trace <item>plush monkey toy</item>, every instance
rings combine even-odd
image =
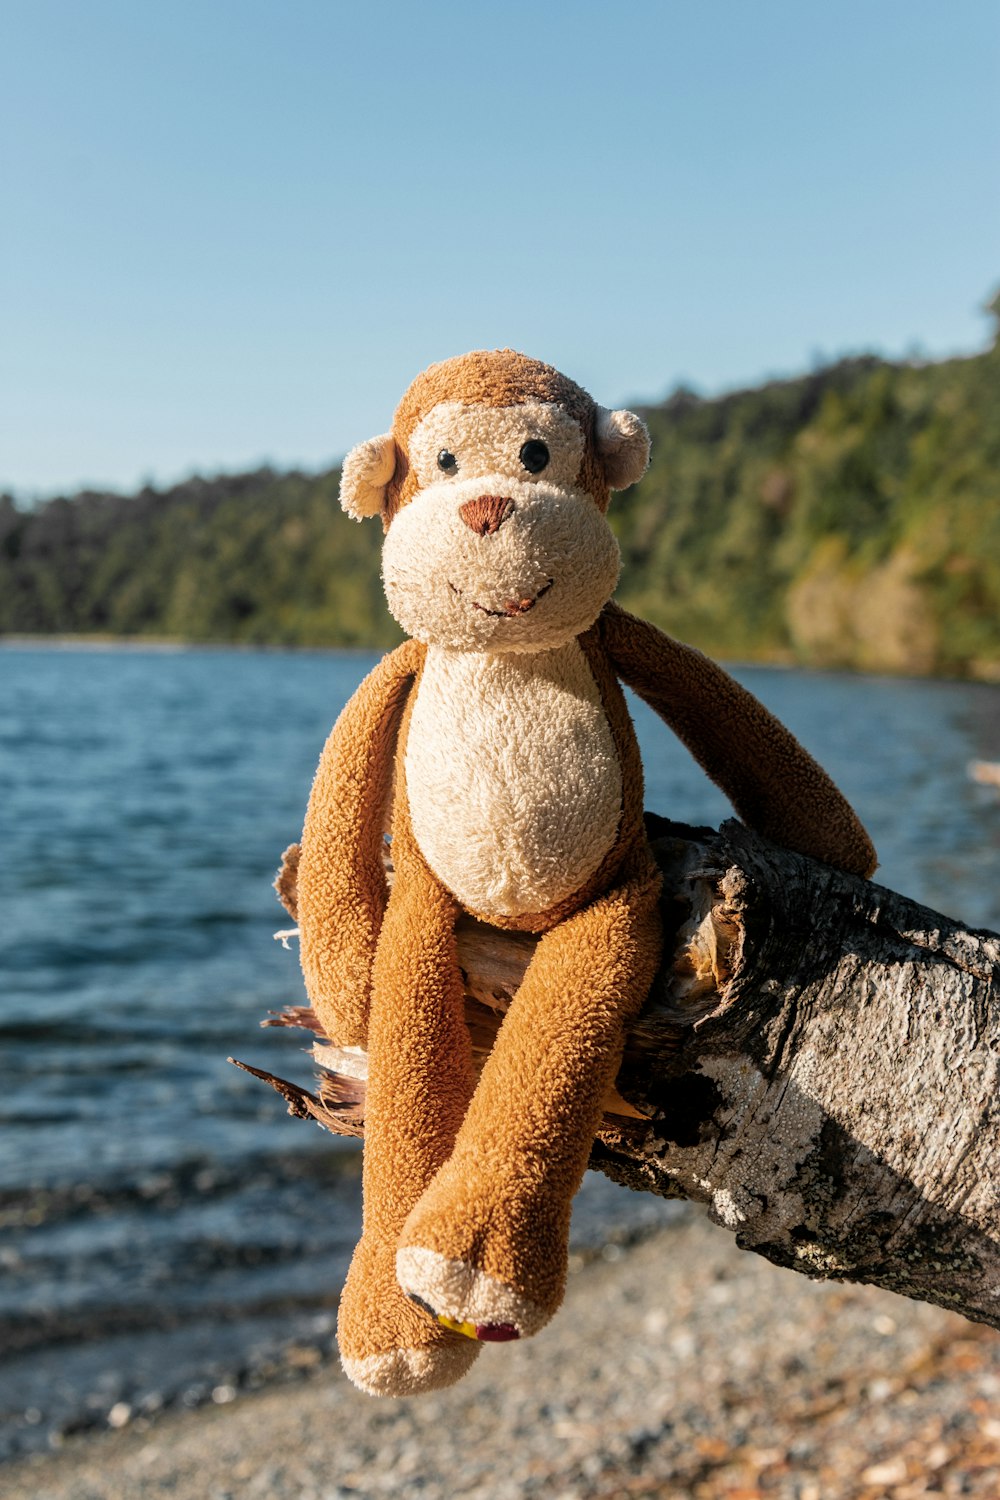
[[[610,602],[619,574],[619,549],[605,517],[611,492],[636,482],[648,466],[648,433],[637,415],[601,408],[577,385],[542,362],[506,350],[474,353],[429,367],[406,391],[390,432],[354,448],[343,465],[341,503],[355,518],[380,515],[385,531],[383,574],[390,609],[411,639],[383,659],[343,710],[323,751],[306,817],[297,879],[301,954],[308,995],[330,1040],[368,1049],[363,1231],[341,1301],[338,1334],[344,1366],[354,1383],[373,1394],[401,1396],[450,1384],[468,1369],[481,1344],[533,1335],[551,1318],[563,1297],[571,1200],[583,1176],[606,1088],[617,1073],[626,1028],[644,1001],[660,959],[659,876],[644,835],[642,766],[620,683],[628,683],[661,715],[753,828],[789,847],[863,875],[874,868],[874,850],[851,808],[790,733],[717,665]],[[478,1082],[473,1071],[453,929],[462,910],[498,927],[542,935]],[[382,860],[384,818],[391,798],[394,882],[388,898]]]

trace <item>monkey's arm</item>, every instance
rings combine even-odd
[[[740,817],[750,826],[780,844],[855,874],[870,876],[877,862],[875,850],[858,818],[828,776],[781,723],[713,661],[611,603],[601,615],[603,640],[615,670],[671,727],[713,781],[726,793]]]
[[[385,657],[363,682],[339,717],[325,745],[315,777],[305,819],[297,877],[297,898],[301,961],[308,996],[330,1040],[340,1045],[365,1045],[371,970],[387,897],[382,859],[384,815],[389,795],[400,715],[426,648],[410,640]]]

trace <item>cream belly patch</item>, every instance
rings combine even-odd
[[[410,723],[404,766],[414,838],[431,868],[464,906],[484,916],[514,916],[547,910],[584,886],[614,842],[621,814],[622,792],[621,769],[599,691],[583,652],[576,641],[539,654],[490,655],[429,647]]]

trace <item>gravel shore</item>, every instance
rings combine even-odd
[[[486,1347],[470,1377],[449,1391],[411,1401],[379,1402],[358,1394],[335,1367],[322,1368],[299,1384],[247,1394],[195,1412],[174,1414],[88,1439],[70,1440],[58,1453],[10,1466],[0,1478],[5,1500],[244,1500],[357,1500],[362,1497],[594,1500],[655,1496],[659,1500],[905,1500],[924,1495],[1000,1496],[1000,1336],[943,1311],[866,1288],[816,1284],[736,1249],[732,1237],[691,1208],[677,1226],[658,1231],[627,1250],[613,1244],[574,1269],[565,1308],[546,1332],[522,1345]]]

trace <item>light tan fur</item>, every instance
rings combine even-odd
[[[632,412],[598,407],[595,433],[597,449],[603,463],[610,489],[624,489],[640,480],[648,468],[650,445],[648,430],[640,418]]]
[[[410,472],[422,485],[395,517],[383,547],[383,577],[390,608],[406,631],[424,642],[463,651],[534,652],[571,642],[593,623],[616,584],[621,561],[617,543],[594,497],[578,481],[586,445],[580,425],[562,409],[540,401],[498,408],[443,402],[419,421],[408,439]],[[508,501],[506,520],[487,536],[480,535],[463,520],[462,508],[484,496]],[[542,473],[530,474],[518,458],[524,443],[544,439],[551,456]],[[437,460],[442,451],[455,457],[455,473],[442,473]],[[522,613],[510,613],[509,605],[526,604]]]
[[[454,482],[442,474],[437,462],[440,451],[447,448],[458,462],[455,478],[461,481],[492,474],[506,477],[516,473],[520,482],[537,483],[537,477],[523,470],[518,461],[520,446],[529,439],[544,439],[552,456],[544,472],[544,480],[566,486],[575,486],[585,445],[580,425],[557,404],[533,401],[509,407],[470,406],[457,402],[441,402],[415,426],[408,443],[409,462],[423,492],[433,484]]]
[[[475,1268],[470,1262],[446,1258],[435,1251],[424,1247],[399,1248],[396,1258],[396,1276],[402,1286],[420,1286],[436,1312],[456,1324],[476,1325],[506,1323],[516,1327],[520,1336],[530,1336],[548,1321],[546,1311],[505,1283]]]
[[[610,492],[643,472],[649,443],[639,418],[600,410],[586,393],[549,366],[500,350],[434,365],[413,383],[396,412],[391,438],[359,450],[345,477],[347,507],[370,510],[377,490],[385,527],[384,578],[391,608],[413,639],[377,667],[342,713],[323,753],[308,811],[299,868],[299,912],[306,988],[332,1041],[368,1046],[363,1232],[342,1298],[338,1332],[346,1370],[374,1394],[410,1394],[457,1379],[482,1339],[520,1337],[537,1331],[558,1307],[564,1286],[569,1212],[628,1027],[649,989],[660,956],[659,876],[644,838],[641,764],[618,676],[653,704],[753,825],[795,848],[867,874],[875,851],[847,803],[793,737],[714,663],[611,605],[619,553],[604,515]],[[542,936],[475,1090],[453,927],[463,908],[499,926],[537,932]],[[394,885],[387,905],[380,864],[384,808],[392,785]],[[551,463],[528,473],[520,452],[527,441],[547,443]],[[437,462],[443,448],[459,461],[447,475]]]
[[[406,775],[413,834],[430,867],[467,909],[487,918],[545,910],[579,890],[614,844],[621,813],[623,778],[598,687],[576,640],[565,646],[539,653],[494,655],[429,648],[410,725],[406,753]]]
[[[344,460],[341,477],[341,502],[346,512],[357,521],[380,513],[388,484],[392,480],[396,465],[396,451],[393,436],[389,433],[366,441],[352,450]]]

